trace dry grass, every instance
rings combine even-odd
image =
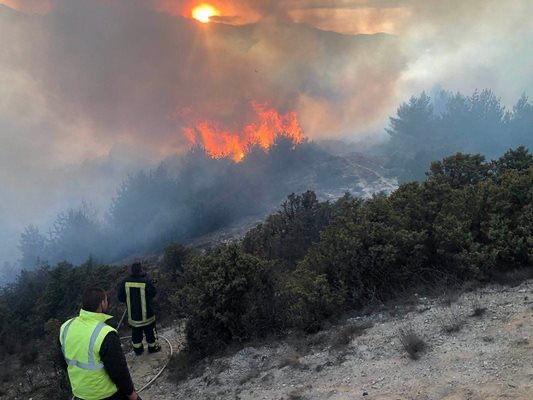
[[[441,292],[440,299],[442,305],[448,307],[450,307],[458,301],[462,293],[462,291],[456,288],[453,288],[449,289],[445,289],[445,290]]]
[[[419,359],[421,354],[426,350],[427,346],[426,342],[411,328],[400,328],[398,331],[399,340],[403,348],[407,353],[411,359],[415,360]]]
[[[479,296],[475,296],[470,299],[470,306],[473,312],[469,315],[472,317],[480,317],[486,313],[487,309],[487,308],[482,306],[482,298],[480,294]]]
[[[441,319],[441,325],[443,332],[450,334],[458,332],[462,329],[465,324],[465,321],[460,314],[458,308],[454,307],[450,307],[445,315]]]

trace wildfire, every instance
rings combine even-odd
[[[250,145],[257,144],[267,151],[274,142],[278,136],[285,136],[290,138],[296,143],[300,143],[303,139],[302,130],[295,113],[291,112],[281,115],[273,109],[269,108],[267,104],[260,104],[252,101],[251,105],[256,115],[256,120],[243,128],[239,133],[231,132],[220,127],[216,123],[208,121],[202,121],[195,124],[195,128],[184,128],[183,130],[191,145],[202,145],[210,156],[214,158],[230,157],[236,162],[242,161]]]
[[[208,4],[203,3],[197,6],[192,9],[192,17],[197,20],[203,23],[208,23],[211,17],[220,15],[220,12],[214,7]]]

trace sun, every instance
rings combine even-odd
[[[220,15],[220,13],[217,9],[210,5],[204,3],[197,6],[192,9],[192,17],[197,20],[203,23],[208,23],[211,17]]]

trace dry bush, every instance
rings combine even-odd
[[[441,292],[440,299],[441,304],[447,307],[451,307],[452,305],[458,301],[462,293],[462,291],[457,288],[448,288]]]
[[[441,326],[443,331],[448,334],[453,333],[459,332],[465,324],[465,320],[461,316],[458,309],[455,307],[450,307],[445,315],[441,319]]]
[[[472,317],[479,317],[483,315],[484,315],[487,310],[487,308],[482,306],[481,303],[481,296],[479,297],[473,297],[470,302],[470,306],[472,310],[472,314],[469,315]]]
[[[408,354],[411,359],[416,360],[420,358],[420,354],[427,348],[427,344],[413,329],[408,327],[409,328],[401,328],[398,330],[398,334],[400,342],[403,348]]]
[[[372,327],[374,324],[368,321],[366,322],[360,322],[352,324],[346,325],[337,330],[333,336],[331,340],[331,348],[334,350],[339,350],[344,348],[348,346],[351,342],[353,338],[362,335],[364,331]]]

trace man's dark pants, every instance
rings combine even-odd
[[[142,344],[143,336],[144,335],[148,344],[149,350],[154,349],[159,347],[157,330],[155,322],[146,326],[140,327],[132,327],[132,342],[134,350],[136,354],[140,354],[143,352],[144,348]]]

